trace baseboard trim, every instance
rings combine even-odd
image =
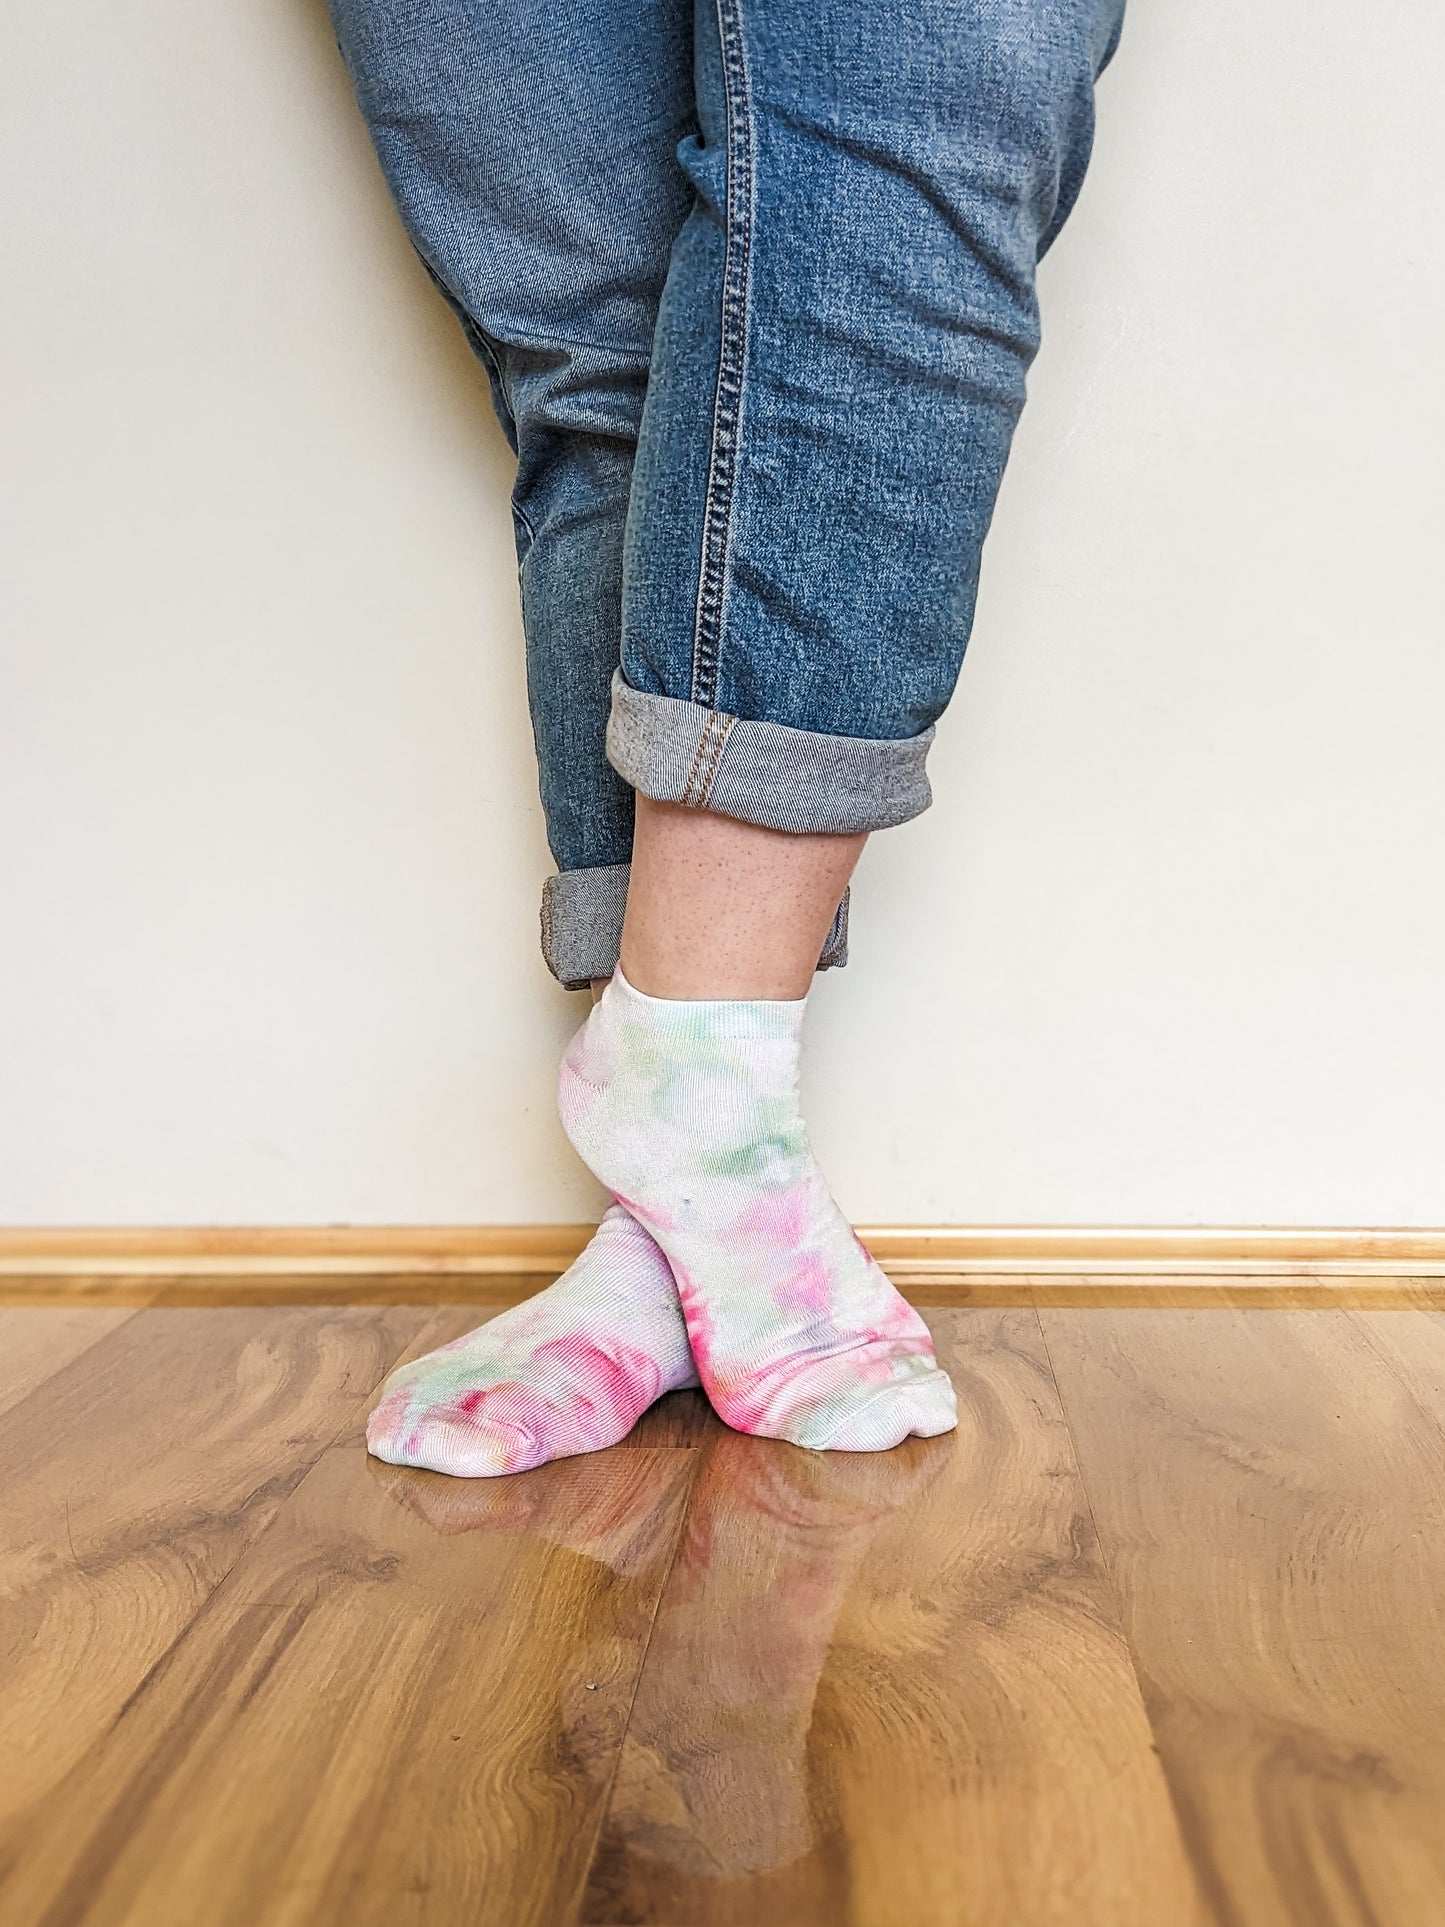
[[[0,1228],[0,1278],[143,1281],[188,1278],[265,1278],[324,1281],[552,1278],[568,1266],[591,1234],[591,1225],[525,1225],[378,1227],[176,1227]],[[1080,1278],[1175,1277],[1445,1277],[1445,1229],[1308,1227],[859,1226],[859,1236],[899,1283],[965,1284],[982,1277]]]

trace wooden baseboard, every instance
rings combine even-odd
[[[566,1269],[592,1233],[589,1225],[268,1227],[0,1228],[0,1294],[6,1302],[378,1302],[382,1300],[509,1302]],[[1087,1300],[1104,1287],[1112,1302],[1140,1291],[1197,1301],[1202,1287],[1294,1281],[1279,1302],[1303,1302],[1307,1293],[1400,1282],[1410,1303],[1408,1281],[1445,1278],[1445,1229],[1300,1227],[863,1226],[860,1235],[901,1289],[921,1303],[978,1302],[991,1295],[1044,1289],[1052,1299]]]
[[[290,1275],[556,1275],[575,1259],[595,1228],[589,1224],[462,1226],[341,1226],[0,1228],[0,1276],[79,1273],[133,1277],[283,1273]],[[1199,1273],[1281,1275],[1319,1273],[1445,1276],[1445,1229],[1300,1227],[864,1226],[858,1234],[890,1275],[951,1276],[1009,1273],[1095,1275]]]

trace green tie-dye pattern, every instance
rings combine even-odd
[[[368,1423],[368,1448],[383,1460],[472,1478],[525,1470],[555,1458],[597,1450],[622,1438],[661,1393],[697,1383],[674,1280],[663,1256],[645,1229],[614,1205],[578,1262],[551,1287],[458,1340],[393,1372]]]
[[[699,1376],[721,1415],[735,1427],[821,1448],[878,1449],[914,1432],[933,1436],[956,1423],[953,1389],[936,1363],[926,1328],[862,1249],[832,1200],[814,1162],[798,1106],[798,1065],[802,1004],[687,1003],[643,997],[618,973],[564,1059],[561,1094],[564,1127],[597,1176],[624,1199],[666,1252],[677,1277]]]

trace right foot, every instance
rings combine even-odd
[[[720,1417],[737,1430],[784,1439],[812,1449],[883,1450],[911,1435],[930,1437],[956,1427],[956,1398],[924,1324],[860,1244],[828,1192],[807,1142],[796,1093],[803,1002],[688,1002],[654,998],[634,990],[619,970],[563,1059],[560,1094],[563,1126],[586,1163],[658,1242],[671,1265],[702,1384]]]
[[[698,1385],[677,1293],[666,1259],[646,1231],[615,1204],[576,1263],[554,1285],[456,1341],[394,1371],[367,1425],[367,1449],[380,1460],[467,1477],[481,1477],[526,1470],[557,1458],[599,1450],[623,1439],[641,1416],[663,1393]]]

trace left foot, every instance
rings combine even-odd
[[[384,1461],[467,1477],[482,1477],[526,1470],[557,1458],[596,1451],[624,1439],[644,1412],[664,1393],[698,1385],[675,1285],[667,1261],[647,1231],[614,1204],[578,1261],[554,1285],[456,1341],[401,1367],[390,1376],[366,1427],[368,1451]]]

